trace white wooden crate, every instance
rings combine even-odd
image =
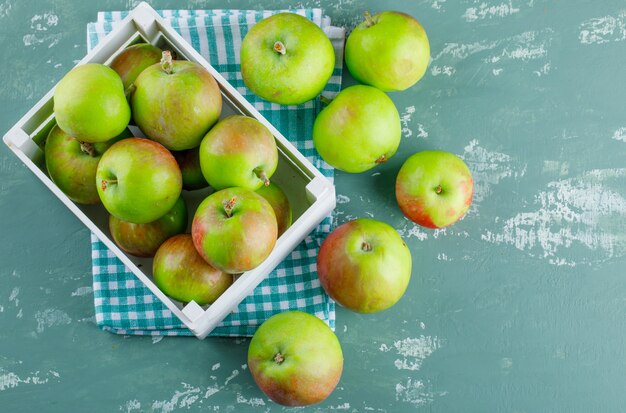
[[[53,183],[47,175],[41,146],[55,122],[53,111],[54,87],[4,135],[3,141],[33,173],[163,302],[198,338],[204,338],[246,297],[253,292],[255,288],[335,207],[335,190],[333,184],[318,170],[185,40],[174,30],[147,3],[142,2],[104,39],[76,65],[95,63],[109,64],[117,54],[129,45],[140,42],[147,42],[163,48],[176,51],[179,59],[186,59],[202,65],[213,75],[220,87],[223,99],[222,117],[237,113],[253,117],[268,127],[275,137],[279,153],[279,165],[272,178],[287,194],[292,204],[294,223],[278,240],[271,254],[260,266],[237,277],[233,285],[211,305],[204,308],[193,302],[184,305],[167,297],[152,281],[152,259],[143,259],[128,255],[118,248],[111,239],[108,227],[108,214],[102,205],[87,206],[74,203]],[[209,190],[182,192],[188,204],[191,219],[198,204],[209,194]],[[132,132],[139,134],[138,129],[130,127]]]

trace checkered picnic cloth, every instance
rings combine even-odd
[[[334,170],[320,158],[313,146],[311,134],[315,116],[322,109],[319,98],[298,106],[282,106],[262,100],[245,87],[240,73],[239,52],[242,39],[253,24],[280,11],[232,10],[165,10],[158,13],[197,50],[249,101],[326,176],[333,180]],[[332,217],[328,216],[254,291],[210,334],[217,336],[251,336],[262,322],[276,313],[296,309],[314,314],[334,329],[335,317],[335,304],[323,291],[316,273],[316,259],[319,246],[332,227]],[[102,329],[120,334],[151,335],[192,335],[191,331],[119,261],[111,251],[92,234],[92,264],[96,322]],[[333,43],[338,58],[334,72],[324,92],[325,96],[332,97],[340,91],[345,30],[330,25],[330,19],[322,14],[322,9],[292,9],[322,27]],[[88,48],[92,48],[109,33],[128,12],[100,12],[96,23],[88,23]]]

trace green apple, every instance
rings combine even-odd
[[[134,82],[135,89],[131,96],[131,103],[134,121],[146,136],[172,150],[183,150],[197,147],[206,133],[217,121],[221,113],[222,103],[221,91],[215,79],[205,68],[195,62],[172,60],[170,51],[164,51],[162,61],[143,70]]]
[[[98,165],[96,173],[96,184],[100,198],[104,206],[110,214],[122,220],[138,224],[148,223],[156,220],[172,209],[182,191],[182,178],[180,170],[173,155],[161,145],[151,140],[140,138],[128,138],[120,141],[111,146],[103,155]]]
[[[254,25],[245,36],[241,46],[241,71],[244,82],[249,89],[257,95],[269,101],[285,105],[301,104],[314,98],[320,94],[333,73],[335,61],[334,49],[329,39],[318,26],[306,18],[294,13],[278,13],[263,20]]]
[[[153,260],[153,279],[155,283],[165,294],[174,299],[185,303],[193,301],[200,305],[212,304],[233,282],[233,276],[216,269],[211,266],[199,255],[194,246],[192,238],[188,233],[171,237],[160,246]]]
[[[269,179],[276,170],[278,161],[278,152],[274,136],[264,125],[254,118],[238,115],[225,118],[217,123],[206,135],[200,144],[200,163],[202,172],[207,182],[216,190],[231,187],[241,187],[254,191],[264,184],[269,185]]]
[[[121,135],[106,142],[96,143],[81,142],[63,131],[57,124],[50,131],[47,137],[44,150],[45,156],[46,168],[51,179],[57,186],[64,193],[73,201],[82,204],[99,204],[100,200],[95,183],[96,170],[102,154],[114,143],[119,140],[130,136],[126,128]]]
[[[399,114],[392,100],[383,92],[371,86],[355,85],[342,90],[319,114],[315,120],[313,131],[313,140],[315,147],[324,160],[334,167],[346,172],[356,173],[366,171],[387,160],[394,155],[400,143],[401,137],[401,126]]]
[[[256,193],[264,197],[269,202],[273,209],[276,216],[278,227],[278,236],[282,235],[291,225],[292,221],[292,211],[288,198],[282,189],[276,184],[273,182],[266,186],[262,186],[256,190]]]
[[[125,90],[131,85],[143,70],[150,66],[160,62],[162,54],[161,49],[148,43],[139,43],[126,48],[115,57],[109,66],[116,71],[122,80]]]
[[[400,300],[407,288],[411,277],[412,263],[411,253],[399,234],[388,224],[374,220],[361,218],[346,223],[336,228],[324,241],[319,252],[317,262],[318,276],[323,287],[330,296],[342,306],[361,313],[372,313],[388,309]]]
[[[270,254],[275,244],[277,237],[277,224],[275,215],[271,206],[263,197],[249,190],[242,188],[228,188],[216,192],[208,196],[197,208],[192,225],[192,235],[195,247],[201,256],[214,267],[231,274],[239,273],[253,269],[263,262]]]
[[[409,157],[402,166],[397,176],[396,183],[396,197],[399,207],[407,218],[422,226],[430,228],[441,228],[452,224],[464,216],[471,204],[473,192],[473,179],[470,171],[465,162],[453,154],[443,151],[430,150],[416,153]]]
[[[199,154],[199,146],[188,150],[172,152],[181,170],[183,182],[183,189],[191,191],[204,188],[208,186],[208,183],[204,177],[201,170]]]
[[[254,334],[248,350],[248,367],[255,381],[261,390],[275,402],[288,406],[303,406],[321,402],[329,396],[338,384],[343,370],[343,353],[338,339],[331,329],[322,321],[313,315],[299,311],[289,311],[274,315],[264,322]]]
[[[107,141],[121,134],[127,126],[131,115],[130,108],[126,99],[122,81],[117,73],[109,67],[101,64],[91,63],[77,66],[64,76],[55,88],[53,100],[55,117],[58,125],[63,131],[81,141],[94,143]]]
[[[412,86],[422,78],[427,68],[430,58],[430,46],[425,30],[416,19],[405,13],[393,11],[387,11],[372,16],[367,12],[365,16],[366,20],[355,28],[348,37],[345,49],[345,57],[346,65],[354,78],[361,82],[378,88],[384,91],[393,91],[404,90]]]
[[[187,225],[188,216],[186,204],[183,198],[179,197],[171,210],[155,221],[143,224],[136,224],[122,220],[112,215],[109,216],[109,229],[115,243],[123,250],[132,255],[142,257],[153,257],[161,245],[169,238],[175,235],[185,232]]]

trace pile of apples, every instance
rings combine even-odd
[[[194,301],[200,305],[212,304],[233,282],[233,275],[253,269],[266,259],[272,250],[278,237],[291,223],[291,210],[288,199],[280,188],[269,180],[277,168],[278,154],[275,139],[269,130],[256,119],[244,116],[232,116],[219,120],[222,109],[222,96],[217,82],[204,67],[192,62],[173,59],[171,53],[148,44],[137,44],[124,49],[110,65],[86,64],[77,67],[64,76],[54,90],[55,125],[48,135],[45,146],[46,167],[53,182],[71,199],[78,203],[91,204],[101,203],[109,214],[109,228],[114,242],[123,250],[135,256],[153,257],[153,280],[166,295],[182,302]],[[187,234],[188,208],[181,194],[183,190],[194,190],[210,186],[215,190],[193,212],[191,234]],[[131,137],[127,128],[132,119],[147,138]]]
[[[137,256],[153,256],[154,281],[163,292],[178,301],[210,304],[233,283],[233,275],[256,267],[269,256],[278,236],[291,224],[291,211],[286,195],[269,180],[277,167],[277,148],[272,134],[258,120],[238,115],[219,120],[223,101],[217,83],[205,69],[193,62],[173,60],[170,53],[142,43],[124,50],[110,65],[84,64],[69,72],[55,88],[54,107],[57,123],[46,141],[46,163],[50,177],[72,200],[82,203],[102,203],[110,215],[110,228],[114,241],[124,250]],[[349,34],[345,50],[346,67],[360,84],[342,90],[318,115],[311,134],[318,153],[333,167],[352,174],[366,171],[394,157],[401,140],[400,118],[394,103],[385,92],[406,90],[422,79],[430,60],[430,49],[425,30],[415,18],[400,12],[391,11],[370,15]],[[340,342],[328,326],[316,317],[296,310],[275,315],[260,326],[249,344],[248,365],[255,382],[273,400],[283,405],[300,406],[321,402],[335,389],[344,367]],[[373,313],[390,308],[402,298],[411,278],[412,262],[410,250],[395,229],[383,222],[371,219],[357,219],[339,226],[324,240],[316,260],[319,279],[326,292],[343,307],[362,313]],[[265,100],[284,105],[300,104],[318,97],[332,75],[335,63],[334,48],[322,30],[308,19],[293,13],[278,13],[255,24],[245,36],[241,50],[241,71],[246,87]],[[407,158],[396,178],[396,201],[405,216],[423,227],[438,228],[453,224],[467,212],[472,200],[473,180],[467,165],[454,154],[443,151],[421,151]],[[180,192],[209,186],[215,190],[195,210],[190,236],[186,233],[187,209]],[[125,132],[131,119],[148,139],[131,137]]]

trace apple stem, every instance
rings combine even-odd
[[[131,83],[125,90],[124,92],[127,99],[129,101],[132,94],[135,91],[136,87],[134,83]]]
[[[92,157],[96,157],[97,155],[95,148],[93,144],[88,142],[80,141],[80,148],[83,153]]]
[[[364,241],[361,246],[362,251],[366,252],[370,252],[372,249],[370,242]]]
[[[435,189],[435,191],[437,194],[441,194],[443,190],[441,186],[442,185],[438,185]]]
[[[280,41],[276,41],[273,47],[274,50],[282,55],[285,55],[286,53],[286,48],[284,44]]]
[[[384,154],[377,159],[376,159],[375,163],[378,164],[385,163],[388,159],[386,155]]]
[[[274,361],[278,364],[282,364],[284,361],[284,356],[279,352],[273,357]]]
[[[173,70],[173,68],[172,55],[170,51],[166,50],[162,52],[161,67],[167,74],[171,74]]]
[[[320,96],[320,101],[326,105],[329,105],[332,101],[333,100],[325,96],[321,95]]]
[[[233,196],[230,200],[223,202],[224,211],[225,211],[227,217],[230,218],[232,215],[233,210],[237,201],[237,197]]]
[[[263,182],[265,186],[269,186],[270,185],[270,181],[268,177],[267,176],[266,172],[261,169],[257,170],[255,168],[255,173],[260,180],[263,181]]]
[[[373,18],[369,11],[365,11],[364,14],[364,16],[366,20],[366,26],[369,27],[370,27],[376,24],[376,23]]]
[[[101,184],[103,192],[104,191],[108,188],[109,185],[113,184],[113,185],[118,183],[117,179],[114,179],[110,180],[102,180]]]

